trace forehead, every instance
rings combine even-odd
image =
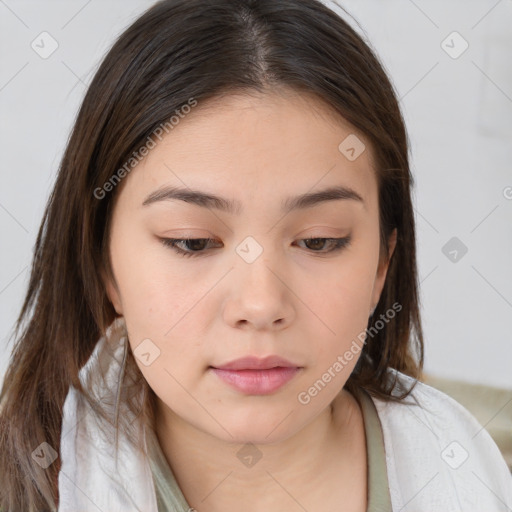
[[[260,198],[271,201],[273,196],[288,196],[331,186],[345,185],[357,190],[367,204],[376,194],[375,171],[371,147],[366,137],[325,104],[312,95],[286,91],[280,91],[270,94],[233,94],[201,103],[191,109],[160,141],[155,138],[156,145],[128,176],[125,195],[140,204],[150,192],[163,185],[171,185],[209,191],[216,193],[231,191],[233,197]]]

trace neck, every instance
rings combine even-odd
[[[271,443],[257,443],[250,439],[230,440],[220,439],[190,424],[175,414],[161,401],[157,399],[156,431],[163,452],[188,503],[198,510],[272,510],[279,503],[289,505],[294,499],[296,508],[300,497],[313,496],[323,476],[335,471],[335,479],[349,488],[362,471],[354,471],[354,461],[360,461],[361,443],[354,442],[357,432],[364,431],[360,409],[354,397],[343,389],[330,406],[321,411],[313,420],[300,430],[288,436],[283,436]],[[365,445],[363,437],[364,453],[366,457]]]

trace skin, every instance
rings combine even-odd
[[[357,356],[305,406],[296,399],[319,379],[366,327],[371,309],[379,302],[389,262],[379,260],[378,192],[370,143],[342,118],[334,118],[319,100],[287,91],[286,95],[275,92],[264,95],[233,95],[195,107],[120,184],[112,218],[110,248],[114,280],[107,283],[108,295],[119,315],[124,315],[132,350],[148,338],[161,353],[148,367],[136,358],[139,368],[158,398],[156,432],[164,453],[189,504],[199,511],[328,510],[366,510],[367,475],[364,425],[359,404],[343,387],[358,360]],[[247,395],[229,387],[208,369],[246,355],[264,356],[277,354],[303,367],[283,388],[267,396]],[[234,215],[176,200],[161,201],[142,207],[145,197],[164,185],[185,186],[241,201],[242,212]],[[279,207],[285,198],[337,185],[347,186],[358,192],[365,201],[333,200],[283,215]],[[212,238],[217,241],[195,257],[183,257],[159,240],[163,238]],[[355,161],[349,161],[337,147],[349,134],[357,134],[367,148]],[[235,248],[249,235],[264,249],[252,264],[241,258]],[[253,467],[245,467],[236,454],[247,442],[256,445],[263,456]],[[330,243],[306,243],[303,239],[338,237],[352,236],[349,246],[329,254]],[[396,241],[396,230],[388,242],[392,254]],[[184,251],[195,246],[179,245]]]

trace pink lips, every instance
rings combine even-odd
[[[219,367],[211,367],[212,371],[225,382],[240,391],[249,394],[253,394],[260,395],[272,393],[281,387],[293,378],[302,368],[278,356],[270,356],[263,359],[251,356],[232,361]]]

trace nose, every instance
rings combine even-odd
[[[297,300],[292,292],[293,286],[285,272],[281,272],[277,263],[268,256],[261,256],[249,264],[242,259],[237,262],[230,277],[228,296],[224,304],[224,319],[231,327],[258,330],[276,330],[285,328],[291,324],[295,316],[295,310],[294,301]]]

